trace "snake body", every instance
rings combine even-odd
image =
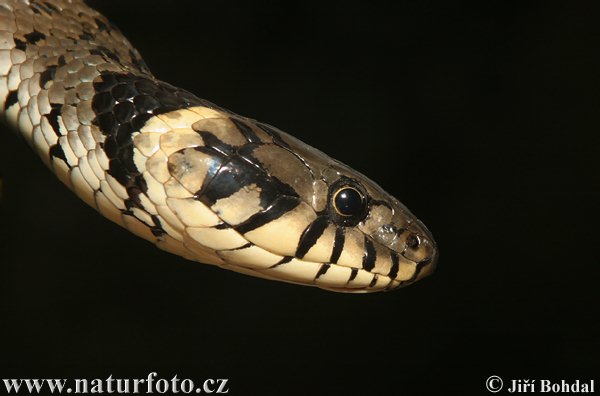
[[[405,207],[368,178],[272,126],[233,113],[155,78],[135,49],[107,19],[78,0],[0,0],[0,108],[4,121],[21,135],[57,177],[89,205],[109,219],[161,248],[189,259],[264,278],[314,286],[333,291],[364,292],[395,289],[432,273],[438,253],[434,240],[424,225]]]

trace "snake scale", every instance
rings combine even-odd
[[[138,53],[112,23],[79,0],[0,0],[0,107],[3,120],[30,144],[51,171],[84,201],[107,218],[161,248],[188,259],[263,278],[313,286],[339,292],[367,292],[395,289],[423,278],[434,270],[438,250],[429,231],[407,208],[368,178],[274,127],[238,115],[155,78]]]

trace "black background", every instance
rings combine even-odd
[[[485,379],[494,373],[507,379],[582,379],[598,378],[599,327],[598,321],[600,165],[600,12],[584,2],[536,3],[481,2],[477,5],[443,2],[302,1],[297,3],[264,1],[240,2],[177,1],[169,3],[130,1],[92,2],[128,36],[158,77],[238,113],[273,124],[370,176],[417,214],[434,233],[442,255],[435,275],[400,291],[367,295],[347,295],[256,279],[189,262],[156,249],[97,215],[53,178],[23,142],[5,132],[0,137],[0,164],[4,181],[0,236],[0,377],[80,378],[143,377],[156,370],[161,378],[230,378],[230,394],[346,394],[486,394]]]

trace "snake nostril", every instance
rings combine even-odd
[[[415,235],[416,234],[412,234],[407,237],[406,242],[407,247],[411,249],[415,249],[419,247],[421,241],[420,240],[419,236]]]

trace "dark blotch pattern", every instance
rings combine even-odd
[[[365,252],[363,257],[363,261],[362,265],[365,270],[370,271],[374,268],[376,259],[376,251],[373,243],[370,238],[365,235],[364,243],[365,247]]]
[[[31,1],[31,8],[35,14],[40,14],[43,12],[49,15],[53,15],[55,13],[60,12],[60,9],[56,7],[56,6],[49,2],[41,2]]]
[[[60,137],[61,136],[60,129],[58,121],[58,117],[61,115],[63,106],[62,104],[58,104],[52,103],[51,105],[51,109],[50,113],[46,114],[45,116],[54,131],[56,135]]]
[[[250,143],[261,143],[261,139],[257,136],[250,126],[239,120],[234,117],[230,117],[231,121],[235,124],[238,129]]]
[[[289,263],[293,258],[294,257],[289,256],[285,256],[278,262],[270,267],[270,268],[274,268],[279,266],[282,265]]]
[[[223,164],[213,177],[209,180],[205,180],[205,184],[197,194],[199,200],[210,208],[213,205],[220,199],[227,198],[238,191],[245,186],[249,186],[253,184],[260,188],[260,195],[261,207],[266,208],[272,204],[275,199],[281,195],[282,188],[277,185],[273,180],[269,180],[265,173],[249,164],[238,156],[234,156],[228,159],[222,158],[222,160],[217,153],[215,156],[223,161]]]
[[[329,223],[327,216],[321,216],[316,219],[306,228],[301,237],[299,243],[296,253],[296,258],[303,258],[314,245],[327,227]]]
[[[16,90],[14,91],[10,91],[8,95],[4,106],[4,110],[6,110],[10,108],[10,107],[18,102],[18,91]]]
[[[94,36],[88,32],[84,32],[78,36],[80,40],[87,41],[94,39]]]
[[[93,122],[106,137],[103,143],[103,147],[109,159],[109,174],[125,187],[128,192],[129,198],[125,204],[129,211],[134,207],[141,207],[138,194],[147,192],[147,187],[142,176],[133,161],[133,148],[132,133],[141,129],[149,119],[155,115],[164,113],[195,105],[208,105],[208,103],[188,93],[163,82],[132,74],[104,73],[93,83],[96,93],[92,99],[92,108],[96,116]],[[98,54],[111,58],[116,55],[101,47],[96,50]],[[160,223],[156,218],[155,227],[151,229],[154,235],[158,235],[164,232],[160,227]],[[53,126],[56,122],[50,113],[48,118]],[[57,109],[57,116],[61,109]]]
[[[397,253],[393,251],[391,251],[391,257],[392,265],[388,274],[389,278],[396,278],[399,268],[399,258]]]
[[[40,76],[39,84],[42,89],[44,89],[49,81],[54,80],[55,75],[57,67],[58,66],[49,66],[46,70],[41,73]]]
[[[103,56],[106,60],[110,59],[116,63],[120,63],[120,60],[118,55],[112,51],[107,48],[102,46],[97,46],[99,47],[90,50],[90,54]]]
[[[368,287],[372,287],[371,288],[375,286],[377,282],[378,278],[378,277],[376,274],[371,281]]]
[[[288,185],[269,175],[265,169],[260,166],[258,161],[252,157],[252,151],[260,144],[249,142],[237,148],[224,143],[208,131],[198,131],[206,146],[195,148],[212,156],[220,163],[219,169],[212,175],[207,175],[201,188],[196,194],[197,199],[209,207],[213,206],[218,200],[229,197],[243,188],[252,185],[256,186],[260,191],[260,206],[268,210],[271,205],[275,206],[275,200],[279,197],[293,198],[295,207],[299,202],[298,195],[295,190]],[[268,213],[272,221],[276,218],[272,215],[277,212],[273,210]],[[242,228],[258,228],[247,224]],[[266,216],[258,216],[262,222]],[[254,221],[254,225],[259,224]]]
[[[94,20],[99,31],[101,32],[107,30],[108,28],[107,24],[105,23],[101,20],[97,18],[94,19]]]
[[[282,195],[298,196],[296,190],[288,184],[280,180],[273,176],[269,176],[259,160],[254,157],[253,153],[256,148],[261,144],[249,143],[240,148],[238,151],[238,155],[242,157],[246,162],[250,164],[254,167],[261,170],[267,178],[267,175],[272,183],[276,183],[278,189]]]
[[[49,153],[52,158],[57,158],[61,160],[66,163],[68,167],[71,168],[68,163],[66,157],[65,153],[60,144],[53,145],[55,146],[50,147]]]
[[[163,228],[162,228],[160,219],[156,215],[152,215],[151,217],[155,225],[156,226],[150,227],[150,230],[154,236],[159,237],[160,237],[166,234],[166,233]]]
[[[321,277],[323,275],[329,270],[330,266],[329,264],[323,264],[320,268],[315,277],[315,279],[317,279]]]
[[[221,154],[227,156],[232,156],[235,152],[234,148],[218,139],[215,135],[207,131],[199,131],[198,133],[200,134],[206,146],[211,148],[217,151]]]
[[[342,252],[345,242],[345,233],[344,228],[337,227],[335,233],[334,244],[331,256],[329,261],[332,263],[337,263]]]
[[[45,34],[42,33],[35,30],[30,33],[24,35],[24,37],[29,44],[36,44],[37,42],[46,38]]]
[[[25,51],[26,49],[27,43],[17,38],[14,38],[15,43],[15,47],[18,49],[22,51]]]
[[[278,198],[272,206],[267,209],[252,216],[247,220],[234,228],[242,234],[244,234],[260,227],[280,217],[293,209],[300,204],[300,200],[298,198],[286,196]]]
[[[410,283],[414,281],[425,267],[431,264],[431,259],[427,259],[417,263],[413,276],[409,279],[402,282],[400,283],[403,284]]]
[[[104,145],[110,160],[110,173],[127,189],[139,174],[133,163],[133,143],[130,135],[144,126],[148,119],[155,115],[191,106],[189,97],[182,98],[180,94],[182,91],[165,83],[130,74],[105,73],[93,85],[97,93],[92,100],[92,108],[96,116],[93,122],[106,137]],[[168,97],[169,99],[165,105],[156,95],[159,91],[163,98]],[[197,99],[195,105],[203,105],[204,101]],[[104,52],[102,48],[98,51]]]

